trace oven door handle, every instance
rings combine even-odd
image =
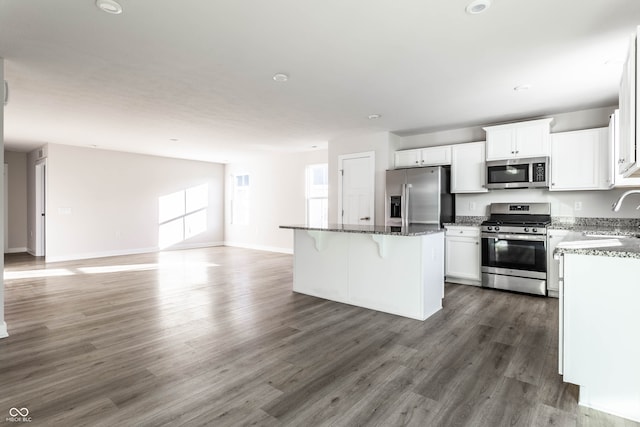
[[[481,233],[481,238],[492,238],[500,240],[511,240],[534,241],[546,241],[546,235],[538,235],[516,234],[505,234],[485,233]]]

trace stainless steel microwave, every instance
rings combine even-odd
[[[535,158],[526,158],[490,161],[485,162],[487,170],[485,187],[489,189],[505,189],[528,188],[549,188],[549,157],[537,157]]]

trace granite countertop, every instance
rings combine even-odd
[[[285,229],[338,232],[350,233],[369,234],[391,235],[398,236],[421,236],[435,233],[444,232],[445,229],[435,224],[411,224],[407,227],[383,226],[371,226],[349,225],[330,224],[325,227],[312,227],[305,225],[281,225],[280,228]]]
[[[627,236],[622,234],[609,234],[603,233],[597,236],[586,234],[581,226],[580,231],[575,231],[570,233],[559,243],[553,254],[576,254],[598,256],[603,256],[625,258],[636,258],[640,259],[640,238]]]
[[[487,220],[489,218],[482,216],[455,216],[455,222],[449,223],[445,223],[442,225],[447,226],[480,226],[482,222]]]

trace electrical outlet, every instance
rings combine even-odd
[[[474,202],[469,202],[469,210],[471,211],[475,211],[476,209],[476,203]]]
[[[578,201],[574,202],[574,210],[577,211],[581,211],[582,209],[582,203],[581,201]]]

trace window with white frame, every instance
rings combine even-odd
[[[232,223],[238,225],[249,225],[249,202],[250,178],[248,174],[238,175],[234,176],[234,185],[232,205]]]
[[[320,164],[310,165],[306,167],[306,221],[308,226],[316,227],[327,226],[328,222],[328,164]]]

